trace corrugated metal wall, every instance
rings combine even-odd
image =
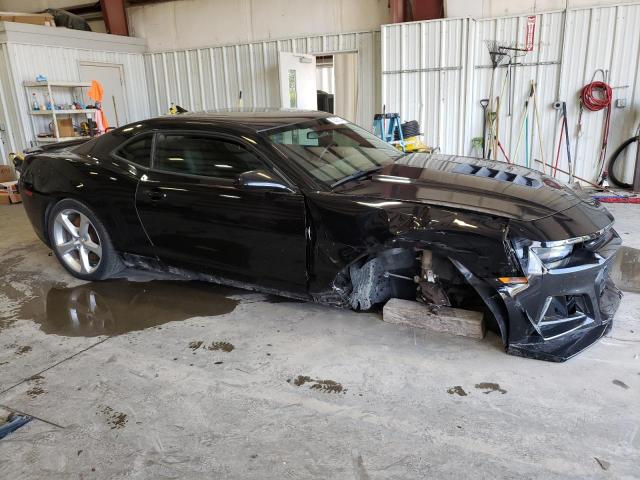
[[[464,113],[469,100],[469,65],[468,38],[473,21],[466,19],[456,19],[438,21],[406,23],[384,26],[382,30],[382,100],[387,112],[400,112],[403,120],[419,120],[426,142],[441,147],[444,152],[459,152],[463,149],[464,136],[469,123]]]
[[[7,45],[4,43],[0,43],[0,129],[1,127],[0,136],[2,141],[0,145],[0,165],[5,164],[7,160],[8,153],[18,151],[18,146],[14,132],[21,130],[17,109],[17,105],[13,88],[13,83],[9,61]]]
[[[14,132],[15,145],[12,150],[25,148],[35,136],[29,118],[29,107],[23,85],[24,80],[33,81],[38,74],[45,73],[49,79],[59,81],[79,81],[79,62],[84,61],[123,65],[125,88],[127,98],[128,118],[135,120],[149,118],[148,96],[144,86],[145,72],[143,55],[138,53],[112,52],[53,46],[7,43],[2,45],[2,52],[9,67],[5,75],[11,98],[7,106],[13,119]]]
[[[342,52],[358,52],[358,124],[369,126],[380,102],[379,91],[380,73],[380,32],[358,32],[352,33],[315,36],[195,49],[153,53],[144,55],[152,116],[166,112],[170,103],[174,102],[189,110],[219,109],[237,107],[239,91],[242,90],[244,107],[279,107],[278,51],[315,54],[336,54]]]
[[[555,157],[560,127],[560,115],[552,106],[557,99],[567,101],[570,137],[576,175],[592,180],[596,174],[596,165],[602,139],[603,112],[584,112],[582,133],[578,138],[579,93],[583,85],[591,81],[596,68],[610,72],[608,83],[614,88],[614,98],[626,99],[627,108],[612,108],[609,154],[625,139],[632,136],[639,121],[640,99],[638,64],[640,37],[640,4],[619,5],[536,14],[535,50],[517,60],[524,65],[513,67],[513,103],[511,116],[506,105],[508,89],[503,90],[499,119],[499,138],[508,155],[514,156],[523,119],[524,103],[529,95],[531,80],[536,82],[543,152],[539,147],[539,139],[531,109],[529,117],[530,140],[529,147],[532,167],[542,168],[532,160],[543,158],[549,163]],[[441,148],[442,152],[468,155],[472,153],[472,138],[482,136],[482,110],[479,100],[490,97],[492,70],[486,40],[524,43],[527,15],[479,20],[467,19],[451,19],[382,26],[382,101],[389,111],[400,111],[403,120],[419,119],[427,143]],[[497,68],[494,78],[493,98],[501,92],[507,68]],[[524,165],[525,145],[523,137],[516,162]],[[567,168],[564,144],[561,151],[560,168]],[[626,179],[631,177],[632,162],[626,162]]]

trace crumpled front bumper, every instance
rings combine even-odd
[[[610,228],[596,237],[575,247],[572,261],[568,267],[554,269],[534,268],[535,273],[527,275],[528,283],[524,285],[497,287],[506,307],[509,319],[508,343],[507,350],[510,354],[558,362],[565,361],[594,343],[611,329],[613,318],[623,296],[609,277],[609,268],[621,243],[620,236]]]

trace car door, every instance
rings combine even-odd
[[[264,155],[247,142],[226,135],[184,131],[156,132],[152,169],[140,180],[136,195],[136,203],[141,220],[155,248],[156,255],[164,261],[188,268],[245,282],[297,292],[306,292],[306,255],[304,198],[297,192],[243,188],[237,182],[239,174],[252,170],[263,170],[273,172]]]

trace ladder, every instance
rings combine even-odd
[[[382,114],[374,114],[373,127],[372,126],[373,133],[384,141],[393,145],[401,145],[403,152],[405,148],[403,134],[401,126],[400,115],[397,113],[384,113]],[[395,133],[397,130],[399,139],[395,141]]]

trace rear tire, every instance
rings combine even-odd
[[[58,260],[67,271],[76,277],[85,280],[104,280],[116,274],[124,268],[121,258],[114,248],[107,230],[94,212],[82,202],[72,199],[62,199],[51,209],[48,220],[48,233],[51,246]]]

